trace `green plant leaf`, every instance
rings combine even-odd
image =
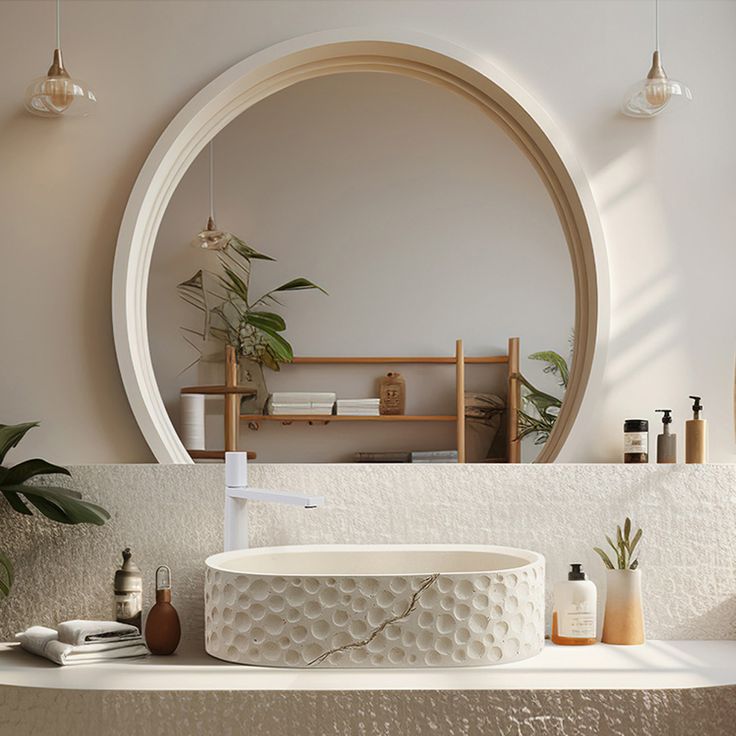
[[[567,387],[569,375],[569,371],[567,361],[556,352],[551,351],[544,351],[536,352],[528,356],[530,360],[536,360],[546,362],[547,366],[543,370],[544,373],[559,375],[560,379],[560,386]]]
[[[286,330],[286,325],[284,319],[279,315],[271,312],[251,311],[246,316],[246,322],[256,327],[273,332],[280,332]]]
[[[268,294],[279,292],[310,289],[316,289],[326,294],[327,294],[326,290],[305,278],[301,277],[292,280],[268,292]]]
[[[630,540],[631,525],[631,521],[629,517],[626,517],[624,525],[624,539],[628,547],[629,538]]]
[[[639,559],[635,559],[631,564],[629,568],[629,569],[634,570],[638,568],[639,561],[637,560]]]
[[[14,466],[8,470],[2,480],[2,485],[14,485],[23,483],[32,478],[41,475],[59,474],[69,476],[71,475],[68,469],[47,462],[41,459],[29,459]]]
[[[9,495],[22,495],[25,499],[36,507],[39,512],[55,521],[68,524],[87,523],[97,525],[102,525],[111,517],[106,510],[95,504],[75,497],[76,492],[69,493],[69,489],[51,486],[35,486],[24,484],[18,485],[1,486],[0,490],[11,503]],[[20,513],[28,513],[27,510]]]
[[[32,511],[27,507],[25,503],[18,495],[18,494],[3,488],[0,488],[0,492],[3,494],[10,505],[16,512],[26,515],[32,515]]]
[[[642,531],[640,528],[635,534],[628,547],[630,555],[631,555],[639,542],[642,536]]]
[[[291,346],[284,338],[277,334],[273,334],[268,332],[262,332],[263,336],[270,351],[273,356],[279,362],[291,362],[293,359],[293,351]]]
[[[39,426],[39,422],[29,422],[15,425],[10,425],[0,424],[0,464],[2,464],[8,451],[17,445],[28,431],[32,428]]]
[[[229,247],[245,260],[260,260],[275,261],[276,259],[253,249],[238,237],[231,235]]]
[[[611,569],[615,569],[610,559],[605,551],[597,547],[593,547],[594,551],[598,554],[601,559],[606,567],[606,568]]]
[[[8,596],[14,580],[14,575],[12,563],[5,553],[0,549],[0,599]]]

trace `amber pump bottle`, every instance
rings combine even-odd
[[[145,624],[145,638],[147,646],[154,655],[170,655],[175,651],[180,641],[181,631],[179,617],[171,602],[171,578],[170,569],[165,565],[159,567],[156,572],[156,602],[148,614]]]
[[[689,464],[703,464],[707,462],[707,425],[706,420],[699,417],[703,409],[700,396],[690,396],[694,401],[692,409],[693,411],[693,419],[686,421],[686,453],[685,461]]]

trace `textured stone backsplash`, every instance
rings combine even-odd
[[[604,572],[592,550],[628,513],[644,530],[640,560],[643,577],[647,633],[650,638],[736,639],[736,465],[680,466],[571,465],[522,466],[300,465],[253,465],[249,468],[251,485],[325,494],[327,506],[314,510],[250,503],[251,541],[253,546],[314,543],[471,543],[519,546],[543,553],[547,561],[547,617],[549,622],[551,583],[565,577],[568,562],[582,562],[603,598]],[[153,603],[155,566],[167,563],[173,570],[173,601],[181,615],[185,637],[203,641],[204,558],[222,550],[223,466],[103,465],[72,467],[73,480],[65,482],[112,512],[112,519],[105,527],[68,527],[14,513],[0,500],[0,548],[7,550],[16,567],[17,579],[10,599],[0,602],[0,638],[5,640],[31,623],[50,625],[69,618],[108,618],[112,612],[112,581],[123,547],[130,546],[145,577],[145,607]]]

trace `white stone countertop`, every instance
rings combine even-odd
[[[151,656],[133,660],[60,667],[22,650],[14,643],[0,643],[0,687],[10,686],[43,689],[154,691],[378,691],[416,690],[635,690],[693,688],[736,685],[736,641],[651,641],[641,646],[610,646],[602,644],[578,647],[560,647],[549,643],[538,657],[506,665],[463,668],[385,669],[284,669],[233,665],[210,657],[202,651],[183,651],[169,657]]]

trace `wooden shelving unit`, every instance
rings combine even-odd
[[[458,462],[465,463],[465,365],[507,365],[507,461],[511,463],[520,463],[520,442],[518,438],[517,413],[520,405],[519,358],[519,337],[508,340],[508,353],[504,355],[465,357],[462,340],[456,340],[455,356],[445,357],[424,356],[404,357],[393,356],[379,357],[295,357],[292,363],[306,365],[378,365],[403,364],[454,365],[456,374],[456,413],[452,415],[381,415],[377,416],[331,415],[281,415],[239,414],[240,397],[254,394],[251,390],[237,385],[237,362],[233,347],[226,347],[225,384],[215,386],[192,386],[181,389],[181,393],[200,393],[208,395],[223,395],[225,400],[224,424],[225,434],[225,450],[189,451],[192,459],[224,459],[224,452],[238,450],[239,422],[248,422],[253,429],[261,422],[279,423],[283,425],[302,423],[327,425],[332,422],[442,422],[455,422]]]
[[[296,422],[321,423],[326,424],[334,421],[341,422],[353,422],[357,421],[380,422],[456,422],[457,418],[455,415],[381,415],[377,416],[333,415],[276,415],[247,414],[239,416],[242,421],[257,422],[265,421],[289,424]]]

